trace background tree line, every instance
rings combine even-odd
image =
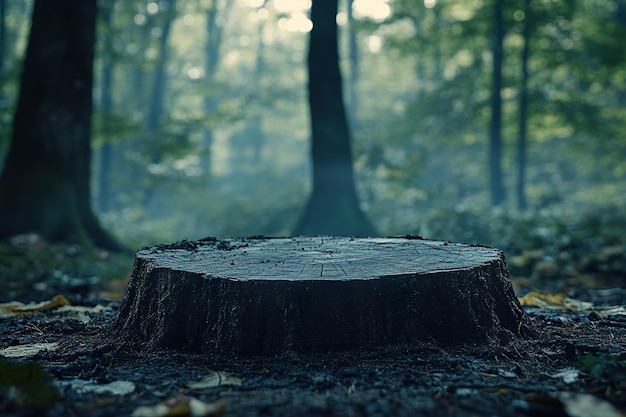
[[[626,169],[625,111],[626,71],[625,60],[626,4],[621,0],[504,1],[402,0],[384,1],[348,0],[340,2],[337,17],[343,88],[352,139],[351,150],[360,207],[379,234],[417,233],[430,237],[481,240],[481,235],[464,235],[464,229],[477,229],[466,222],[497,215],[569,216],[581,211],[623,206]],[[91,202],[105,229],[132,245],[210,235],[288,235],[295,231],[312,189],[307,81],[307,48],[311,25],[308,1],[253,0],[141,1],[99,1],[93,88]],[[0,5],[2,152],[7,153],[33,2],[3,0]]]

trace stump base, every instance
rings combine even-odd
[[[291,350],[318,352],[423,341],[433,341],[443,344],[462,342],[483,343],[498,343],[529,330],[527,318],[513,291],[502,252],[490,248],[406,238],[358,238],[317,237],[313,238],[260,238],[199,241],[157,246],[137,252],[129,286],[113,329],[128,342],[135,341],[152,348],[159,347],[222,355],[275,355]]]

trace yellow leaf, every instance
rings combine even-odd
[[[16,301],[0,304],[0,317],[9,317],[17,315],[27,315],[66,305],[70,305],[70,303],[64,295],[56,295],[50,300],[37,303],[32,303],[26,304]]]
[[[187,386],[192,389],[199,390],[213,388],[221,386],[228,386],[241,385],[243,380],[226,372],[218,371],[211,371],[199,381],[193,381],[188,383]]]
[[[544,308],[553,307],[564,308],[563,302],[565,298],[565,295],[560,293],[558,294],[545,294],[537,292],[530,292],[524,296],[519,298],[520,304],[527,306],[535,306]]]

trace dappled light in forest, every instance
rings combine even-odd
[[[122,235],[129,233],[127,212],[144,219],[142,239],[165,240],[196,237],[196,233],[226,236],[242,234],[290,234],[311,190],[310,123],[307,105],[306,43],[311,30],[310,0],[256,0],[179,2],[146,0],[115,1],[103,8],[97,34],[94,74],[93,172],[93,201],[109,228]],[[491,210],[487,150],[492,103],[492,5],[482,1],[471,2],[426,0],[416,6],[402,1],[358,0],[340,3],[336,15],[345,107],[350,125],[358,203],[384,235],[410,231],[435,237],[443,231],[428,223],[444,210],[450,217]],[[609,1],[563,3],[505,4],[504,71],[499,96],[502,101],[502,184],[506,188],[505,207],[512,210],[518,206],[518,169],[522,154],[517,145],[522,92],[527,91],[526,165],[522,189],[532,210],[579,204],[623,204],[623,137],[624,103],[619,93],[624,88],[621,6]],[[7,98],[16,99],[16,70],[25,50],[30,0],[23,7],[7,3],[7,39],[17,42],[5,55]],[[8,133],[14,100],[2,108],[3,131]],[[528,86],[522,87],[522,61],[527,60]],[[0,143],[2,155],[9,153],[7,134]],[[163,221],[158,237],[149,230]],[[181,217],[182,202],[190,213]],[[525,59],[522,54],[527,43],[531,46]]]
[[[625,416],[626,409],[626,94],[626,3],[621,0],[515,1],[493,0],[0,0],[0,415],[166,416],[391,415],[493,416]]]
[[[311,5],[311,0],[272,0],[273,5],[277,12],[282,13],[287,13],[306,10],[310,9]]]
[[[369,18],[375,21],[383,21],[391,15],[391,9],[388,0],[354,0],[353,5],[355,18]]]
[[[153,15],[159,12],[159,3],[152,1],[146,5],[146,9],[148,13],[149,14]]]
[[[136,13],[138,14],[135,14],[133,19],[134,23],[140,26],[144,26],[147,22],[148,19],[147,19],[146,15],[141,13]]]
[[[366,41],[368,50],[373,53],[377,53],[381,50],[383,43],[383,38],[377,35],[372,35],[368,37]]]
[[[282,18],[278,20],[278,27],[289,32],[300,32],[307,33],[312,29],[313,25],[310,19],[306,15],[305,13],[297,11],[293,11],[289,18]]]

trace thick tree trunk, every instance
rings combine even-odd
[[[310,39],[308,59],[309,79],[309,102],[312,136],[313,191],[300,221],[294,232],[295,235],[370,235],[376,234],[360,208],[354,181],[349,131],[342,93],[342,81],[339,68],[336,19],[337,7],[337,0],[323,1],[317,0],[312,2],[311,17],[313,24]]]
[[[445,344],[462,342],[483,343],[499,343],[531,332],[528,321],[513,291],[502,253],[496,249],[405,238],[316,238],[292,238],[188,241],[146,249],[137,253],[131,280],[114,326],[114,332],[123,342],[149,349],[170,348],[213,355],[272,355],[292,351],[327,351],[425,341]]]
[[[30,37],[22,74],[19,98],[13,122],[13,135],[4,170],[0,182],[0,236],[5,237],[24,232],[35,231],[52,240],[90,239],[95,244],[106,248],[119,249],[118,245],[100,226],[90,206],[90,137],[92,102],[92,79],[96,12],[96,0],[66,0],[53,2],[37,0],[34,6]]]

